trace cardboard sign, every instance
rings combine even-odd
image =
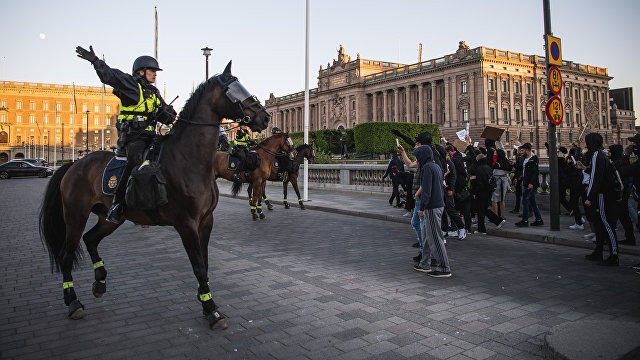
[[[455,139],[453,143],[454,147],[459,151],[462,152],[464,152],[468,145],[467,144],[467,143],[458,139]]]
[[[501,137],[505,130],[505,129],[495,127],[491,126],[486,126],[481,135],[482,138],[498,141]]]

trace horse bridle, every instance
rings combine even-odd
[[[277,156],[277,152],[274,152],[266,148],[259,143],[258,142],[257,146],[268,154],[273,156]],[[286,142],[289,146],[289,150],[288,153],[291,154],[295,149],[292,144],[291,139],[290,137],[286,136]],[[283,133],[283,137],[285,136]]]

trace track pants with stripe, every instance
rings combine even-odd
[[[421,233],[423,241],[422,256],[419,266],[423,268],[429,268],[431,263],[431,258],[435,258],[438,262],[436,269],[437,271],[446,272],[451,272],[444,242],[444,237],[441,230],[441,220],[444,207],[440,208],[430,209],[424,209],[425,218],[421,225],[422,225]]]
[[[600,193],[598,196],[598,204],[593,204],[590,206],[596,206],[593,218],[593,223],[595,228],[596,238],[596,245],[595,252],[602,253],[605,242],[609,246],[611,255],[618,255],[617,236],[616,237],[615,227],[618,219],[617,208],[614,203],[615,201],[607,198],[604,194]]]

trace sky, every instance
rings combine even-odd
[[[21,0],[5,1],[0,28],[0,80],[99,86],[100,81],[89,63],[76,57],[75,47],[92,45],[97,55],[105,58],[109,66],[130,72],[134,59],[141,55],[154,55],[154,7],[157,7],[159,21],[158,60],[164,71],[159,73],[157,85],[168,102],[179,95],[174,107],[180,109],[194,88],[205,79],[205,59],[200,48],[207,46],[213,49],[209,67],[210,76],[221,72],[232,59],[232,73],[264,103],[270,93],[279,96],[305,90],[305,0],[183,1],[131,1],[114,0],[106,2]],[[310,0],[310,88],[316,88],[318,69],[337,58],[340,43],[354,60],[359,52],[362,58],[412,64],[418,61],[418,43],[423,43],[423,61],[456,52],[459,41],[465,41],[472,48],[483,46],[528,54],[544,55],[542,0],[451,0],[447,1],[405,0],[386,1],[370,0]],[[562,38],[562,59],[608,68],[611,88],[634,87],[634,104],[640,104],[640,42],[636,39],[640,31],[640,0],[550,0],[553,35]]]

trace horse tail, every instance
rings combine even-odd
[[[233,182],[232,189],[232,194],[234,197],[238,194],[242,187],[242,183],[237,182]]]
[[[63,214],[63,207],[60,186],[63,178],[73,163],[67,163],[59,168],[52,176],[47,186],[40,211],[39,220],[39,228],[41,240],[48,250],[50,261],[51,272],[55,269],[60,273],[61,267],[62,253],[66,236],[66,226]],[[77,265],[82,255],[80,246],[73,256],[73,264]]]

